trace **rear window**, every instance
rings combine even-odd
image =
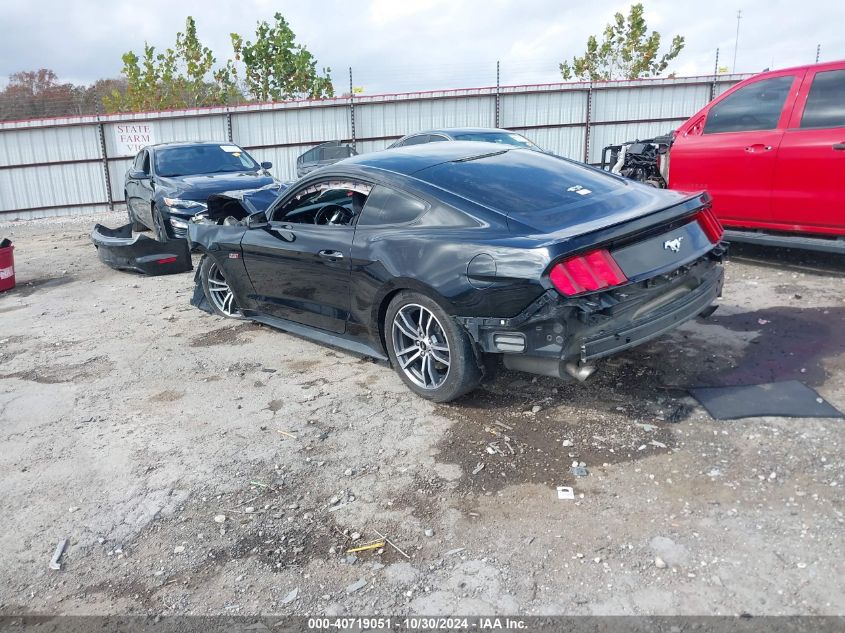
[[[834,70],[830,71],[818,72],[814,77],[802,117],[800,128],[822,128],[845,127],[845,70]]]
[[[614,177],[593,169],[573,163],[557,157],[529,150],[503,150],[494,154],[475,159],[441,164],[418,172],[415,176],[470,200],[517,217],[525,217],[552,209],[561,211],[589,205],[601,197],[624,189],[626,185]]]
[[[776,129],[783,109],[784,103],[795,78],[791,75],[757,81],[741,88],[713,106],[707,116],[703,134]]]
[[[469,132],[467,133],[460,133],[454,134],[455,140],[484,142],[497,143],[510,146],[534,149],[538,149],[537,146],[526,138],[518,134],[509,132]]]

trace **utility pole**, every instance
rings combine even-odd
[[[819,64],[820,54],[820,49],[821,45],[819,43],[817,46],[816,52],[815,63]]]
[[[738,46],[738,42],[740,26],[740,22],[742,15],[742,10],[737,10],[737,23],[734,54],[732,69],[732,73],[736,73],[736,61]]]

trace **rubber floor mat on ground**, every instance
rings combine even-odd
[[[818,395],[817,392],[798,381],[781,382],[752,385],[720,387],[702,387],[690,389],[691,393],[714,419],[731,419],[766,416],[791,417],[817,417],[840,418],[845,417],[842,413]]]

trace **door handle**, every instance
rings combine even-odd
[[[833,145],[832,148],[835,150],[845,151],[845,142],[841,142]]]
[[[317,253],[322,258],[332,260],[343,259],[343,253],[339,251],[335,250],[322,250]]]
[[[769,151],[773,149],[773,147],[769,145],[757,144],[753,144],[744,148],[746,152],[751,153],[762,151]]]

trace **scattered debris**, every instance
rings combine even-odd
[[[434,530],[430,528],[426,528],[428,529],[425,529],[424,533],[426,537],[433,537],[434,535]]]
[[[407,559],[412,559],[409,555],[402,550],[389,539],[385,535],[381,534],[378,530],[373,529],[373,533],[374,532],[381,538],[385,540],[387,544],[391,545],[394,549]]]
[[[346,594],[352,594],[367,586],[367,582],[364,578],[360,578],[359,580],[351,584],[346,587]]]
[[[289,437],[295,439],[298,437],[294,434],[280,429],[276,429],[278,433],[287,437]]]
[[[61,565],[60,560],[64,552],[68,542],[67,539],[62,539],[58,544],[51,560],[49,566],[51,570],[61,570]]]
[[[472,472],[473,475],[477,475],[479,473],[485,468],[485,464],[483,462],[479,462]]]
[[[558,500],[573,500],[575,499],[573,487],[559,486],[558,485],[557,490]]]
[[[654,564],[656,568],[663,569],[667,567],[666,563],[661,557],[657,556],[654,559]]]
[[[457,548],[449,550],[442,555],[446,557],[452,556],[466,550],[465,549],[464,547],[459,547],[461,548]]]
[[[816,417],[839,418],[845,417],[841,412],[825,401],[819,402],[819,394],[799,381],[792,380],[781,382],[738,386],[694,388],[689,391],[695,397],[714,419],[724,420],[741,418],[769,416],[792,417]]]
[[[385,539],[375,541],[353,548],[347,549],[346,552],[347,554],[354,553],[362,551],[366,551],[383,548],[385,545]]]
[[[660,448],[667,448],[667,445],[661,442],[654,440],[652,440],[648,443],[651,445]]]
[[[174,548],[174,554],[180,554],[184,552],[186,548],[184,547],[186,546],[179,545]]]
[[[225,522],[227,518],[226,515],[221,514],[214,516],[214,522],[221,524]]]
[[[585,477],[589,475],[588,471],[584,462],[580,462],[574,461],[570,470],[570,471],[574,476],[579,477]]]
[[[282,605],[286,605],[294,601],[298,597],[298,593],[299,589],[295,588],[287,594],[285,598],[281,602]]]

